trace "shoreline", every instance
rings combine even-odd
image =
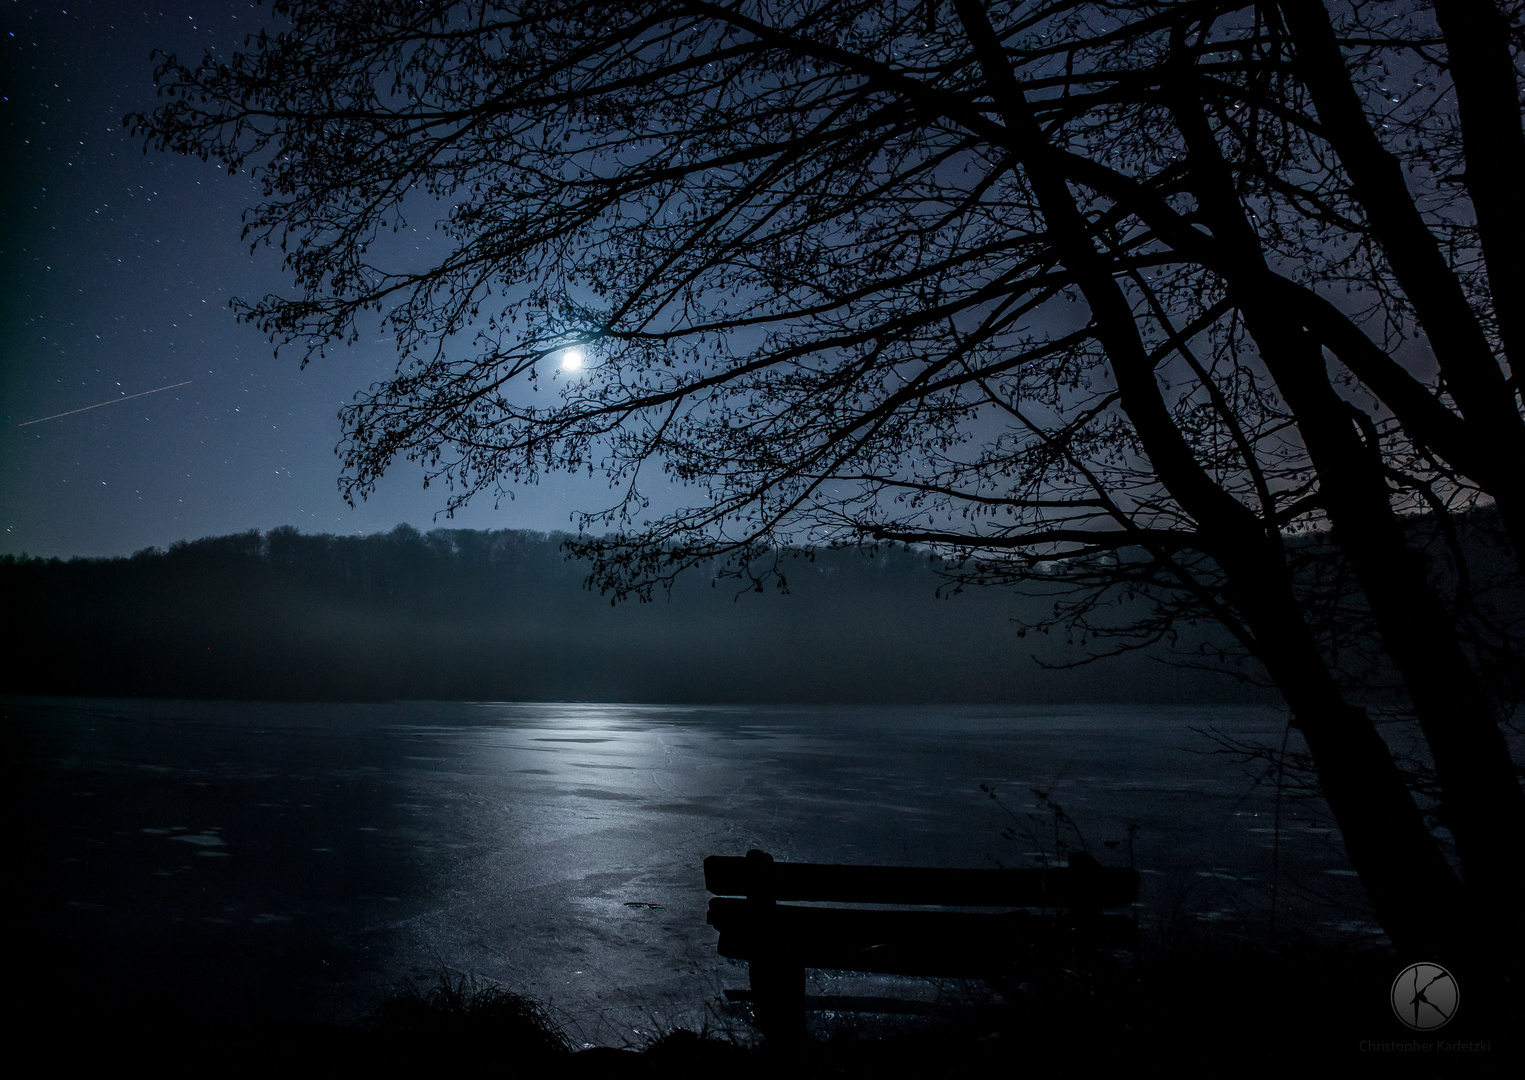
[[[1116,1075],[1119,1069],[1157,1063],[1195,1073],[1217,1063],[1261,1076],[1318,1061],[1373,1067],[1398,1076],[1500,1074],[1521,1060],[1525,984],[1516,974],[1489,988],[1463,978],[1465,1007],[1437,1032],[1409,1032],[1394,1017],[1387,994],[1397,959],[1390,950],[1313,947],[1268,951],[1212,942],[1153,951],[1109,983],[1012,983],[981,1004],[958,1005],[918,1020],[872,1014],[814,1014],[809,1042],[794,1049],[771,1047],[747,1027],[744,1008],[710,1026],[651,1033],[639,1046],[575,1046],[542,1006],[500,987],[442,976],[432,987],[409,985],[381,1001],[362,1024],[346,1028],[294,1019],[233,1021],[190,1017],[162,999],[124,1003],[115,1014],[93,1017],[72,1011],[66,999],[33,1000],[12,1011],[23,1044],[44,1039],[55,1062],[149,1057],[166,1064],[217,1061],[253,1071],[299,1060],[305,1066],[481,1065],[516,1076],[812,1077],[987,1076],[1016,1062],[1047,1077]]]

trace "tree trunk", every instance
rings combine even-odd
[[[1318,337],[1269,302],[1268,269],[1259,239],[1240,205],[1234,182],[1199,106],[1185,90],[1186,79],[1177,78],[1173,109],[1188,147],[1192,190],[1220,248],[1220,268],[1262,359],[1294,416],[1315,471],[1336,542],[1349,560],[1376,619],[1383,645],[1403,680],[1432,753],[1442,789],[1441,819],[1452,830],[1478,911],[1504,928],[1517,924],[1512,895],[1517,863],[1514,845],[1525,832],[1525,800],[1489,694],[1462,649],[1454,620],[1429,585],[1422,561],[1409,549],[1392,505],[1380,445],[1366,445],[1356,427],[1354,409],[1334,391]]]
[[[1280,5],[1297,50],[1297,64],[1312,96],[1324,134],[1348,172],[1373,232],[1426,334],[1448,388],[1490,468],[1472,477],[1496,500],[1519,565],[1525,570],[1525,478],[1518,463],[1525,460],[1525,418],[1521,415],[1517,386],[1512,388],[1463,289],[1419,211],[1397,158],[1382,145],[1362,107],[1322,0],[1281,0]],[[1517,160],[1507,150],[1523,145],[1514,72],[1507,55],[1507,26],[1492,5],[1478,0],[1446,0],[1435,7],[1447,37],[1456,32],[1458,55],[1469,67],[1454,74],[1462,109],[1464,150],[1469,174],[1476,163],[1477,181],[1469,180],[1501,330],[1511,338],[1525,333],[1518,294],[1506,291],[1522,281],[1517,243],[1521,232],[1517,203]],[[1500,109],[1513,114],[1512,126],[1499,122]],[[1500,70],[1496,54],[1502,48],[1507,71]],[[1498,40],[1484,45],[1491,32]]]
[[[1520,258],[1525,249],[1525,219],[1519,212],[1519,165],[1525,158],[1525,136],[1519,104],[1519,87],[1510,46],[1511,28],[1493,0],[1446,0],[1435,5],[1435,15],[1445,38],[1461,120],[1466,184],[1477,218],[1494,311],[1505,354],[1517,371],[1525,364],[1525,306],[1518,301],[1525,293],[1525,265]]]
[[[1274,574],[1262,576],[1248,560],[1233,570],[1232,600],[1256,630],[1261,645],[1259,656],[1285,696],[1316,765],[1320,786],[1339,826],[1349,859],[1356,869],[1379,920],[1402,955],[1416,960],[1426,956],[1459,960],[1472,953],[1461,886],[1428,829],[1388,749],[1366,712],[1345,702],[1298,611],[1289,609],[1291,590]]]
[[[1343,700],[1298,609],[1278,536],[1204,471],[1168,412],[1128,303],[1095,248],[1062,175],[1049,159],[1047,145],[1007,64],[984,10],[973,0],[953,0],[1011,139],[1011,148],[1028,173],[1056,249],[1085,294],[1117,381],[1122,403],[1159,479],[1207,536],[1207,547],[1228,576],[1227,593],[1261,644],[1261,656],[1304,731],[1349,854],[1390,937],[1405,953],[1455,956],[1466,953],[1460,891],[1388,751],[1365,714]]]
[[[1321,349],[1311,335],[1258,303],[1249,288],[1242,297],[1246,323],[1294,416],[1316,470],[1336,542],[1349,560],[1374,616],[1385,651],[1402,678],[1431,751],[1442,790],[1441,818],[1454,835],[1467,880],[1483,915],[1504,927],[1518,923],[1513,894],[1517,873],[1519,836],[1525,835],[1525,801],[1493,701],[1461,647],[1454,620],[1428,584],[1425,565],[1408,546],[1392,506],[1378,447],[1363,444],[1347,406],[1330,384]]]

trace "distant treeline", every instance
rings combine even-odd
[[[1073,671],[1044,670],[1031,655],[1046,648],[1049,661],[1078,654],[1041,635],[1019,638],[1017,614],[1038,615],[1049,601],[993,587],[939,596],[940,577],[926,556],[903,550],[813,550],[784,556],[788,592],[739,593],[736,581],[695,572],[650,603],[612,603],[583,587],[589,566],[565,558],[561,536],[518,531],[417,530],[401,525],[390,533],[358,538],[303,534],[290,527],[179,543],[124,558],[56,560],[0,557],[0,582],[14,636],[0,663],[0,693],[313,700],[455,699],[686,702],[1071,702],[1244,700],[1247,688],[1221,676],[1179,669],[1137,653]]]

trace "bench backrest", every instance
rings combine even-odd
[[[743,896],[755,900],[1065,909],[1126,907],[1138,900],[1139,874],[1131,868],[1102,867],[1091,856],[1072,852],[1067,867],[1040,869],[958,869],[775,862],[768,853],[752,850],[745,857],[711,856],[704,859],[705,886],[718,896]]]

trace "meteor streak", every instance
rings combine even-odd
[[[180,383],[173,384],[147,391],[125,396],[88,406],[21,423],[17,427],[22,427],[72,415],[139,397],[190,384],[193,380],[187,380]]]

